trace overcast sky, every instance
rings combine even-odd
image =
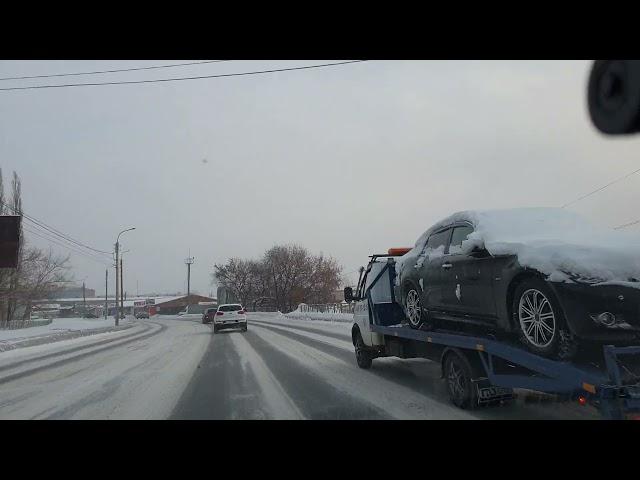
[[[125,253],[125,284],[128,295],[153,291],[186,291],[186,258],[190,250],[196,261],[192,268],[192,290],[209,294],[212,265],[234,257],[256,257],[276,243],[295,243],[336,258],[349,273],[365,262],[367,255],[396,246],[412,246],[418,236],[435,221],[457,210],[530,206],[559,206],[640,166],[640,137],[606,138],[594,130],[587,115],[585,93],[590,61],[372,61],[341,66],[261,75],[148,84],[13,91],[0,91],[0,163],[6,182],[14,169],[22,177],[24,212],[97,249],[112,251],[118,231],[134,225],[137,229],[120,237]],[[321,61],[235,61],[177,68],[100,75],[0,82],[0,87],[47,84],[148,79],[226,73],[325,63]],[[569,208],[604,226],[613,226],[639,219],[640,173]],[[47,74],[136,67],[182,62],[168,61],[0,61],[0,77]],[[70,252],[75,277],[104,295],[104,264]],[[48,246],[47,242],[26,232],[29,239],[38,246]],[[113,294],[113,268],[108,288]]]

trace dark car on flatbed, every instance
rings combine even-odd
[[[422,235],[414,247],[399,260],[395,288],[410,325],[414,328],[430,329],[439,325],[474,324],[514,335],[532,352],[552,358],[572,358],[581,344],[590,343],[625,345],[640,341],[640,259],[638,249],[628,236],[617,237],[617,232],[601,232],[586,225],[580,217],[560,209],[533,209],[475,212],[459,212],[433,226]]]

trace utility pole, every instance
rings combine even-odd
[[[190,270],[191,266],[194,262],[194,257],[189,256],[187,259],[185,259],[185,263],[187,266],[188,273],[187,278],[187,298],[190,294]],[[190,255],[190,249],[189,251],[189,255]]]
[[[83,281],[83,307],[86,314],[86,302],[85,285],[85,281]]]
[[[121,287],[120,298],[121,316],[124,312],[124,293],[123,272],[123,260],[121,256],[120,261],[120,283]]]
[[[118,326],[120,317],[122,312],[119,308],[118,301],[118,296],[119,290],[121,291],[123,287],[122,282],[122,275],[120,271],[120,290],[118,287],[119,253],[119,236],[128,231],[135,230],[135,227],[131,227],[131,228],[123,230],[118,234],[115,246],[116,262],[116,305],[115,303],[116,309],[116,320],[115,325]],[[119,307],[122,308],[122,302]]]
[[[108,267],[105,271],[105,304],[104,317],[105,321],[107,319],[108,311]]]
[[[115,294],[115,315],[116,319],[115,322],[115,326],[119,325],[120,310],[119,307],[119,244],[117,241],[115,245],[116,267],[116,273],[115,278],[116,283]]]

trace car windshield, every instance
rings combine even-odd
[[[0,60],[0,419],[297,419],[358,420],[381,419],[557,419],[640,418],[640,60],[310,60],[220,53],[219,59],[134,60],[130,50],[93,60],[71,53],[50,54],[51,37],[35,44],[48,52],[30,59]],[[6,453],[19,445],[5,434]],[[399,436],[393,452],[408,448]],[[226,44],[246,35],[239,30]],[[30,450],[45,444],[31,441]]]

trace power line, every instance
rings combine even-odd
[[[230,60],[211,60],[209,61],[202,61],[174,64],[170,64],[153,66],[122,69],[106,70],[101,71],[79,72],[71,73],[53,74],[26,76],[8,77],[0,78],[0,81],[33,79],[72,76],[89,75],[124,72],[158,69],[196,65],[232,61]]]
[[[590,192],[576,199],[561,206],[560,208],[564,208],[568,206],[584,199],[590,196],[603,190],[608,187],[633,175],[640,172],[640,169],[637,169],[609,183]]]
[[[319,68],[342,65],[353,63],[363,62],[367,60],[353,60],[326,64],[314,65],[257,71],[210,75],[203,76],[185,77],[145,80],[110,82],[88,83],[71,84],[45,85],[17,87],[0,88],[0,91],[22,90],[35,89],[58,88],[73,87],[92,86],[115,85],[152,83],[191,80],[252,75],[289,71]]]
[[[80,251],[73,248],[69,246],[59,242],[49,237],[30,229],[26,227],[23,227],[26,231],[43,239],[49,242],[59,246],[65,248],[86,258],[94,261],[103,265],[108,266],[106,262],[85,252]]]
[[[66,241],[87,249],[103,254],[109,255],[111,256],[112,252],[108,252],[96,249],[81,242],[74,239],[68,235],[61,232],[53,227],[48,225],[34,217],[28,215],[23,211],[18,212],[15,208],[4,202],[0,202],[3,205],[13,211],[14,214],[18,213],[22,215],[26,220],[32,223],[36,226],[46,230],[59,237]]]
[[[24,230],[40,238],[45,240],[50,243],[57,245],[75,253],[77,253],[81,255],[96,261],[99,261],[97,257],[90,256],[84,252],[74,249],[71,247],[58,241],[54,238],[46,235],[41,232],[36,231],[29,228],[23,225]],[[101,261],[100,259],[100,263],[104,263]]]
[[[640,219],[638,219],[638,220],[624,224],[614,227],[615,230],[623,229],[640,223]]]
[[[61,238],[66,241],[76,245],[96,252],[105,255],[111,255],[111,252],[99,250],[84,244],[81,242],[75,240],[71,237],[63,233],[58,231],[52,227],[50,227],[45,224],[35,220],[33,217],[29,217],[23,214],[24,217],[33,224],[46,230],[52,233],[56,236]]]
[[[88,258],[92,259],[101,263],[105,263],[105,260],[93,254],[88,253],[77,249],[67,244],[61,242],[54,237],[51,236],[42,231],[33,230],[24,226],[23,227],[25,230],[39,237],[57,245],[84,256]]]
[[[30,216],[23,211],[18,212],[27,220],[37,226],[42,228],[67,241],[96,252],[104,254],[111,255],[112,252],[108,252],[96,249],[74,239],[68,235],[61,232],[53,227],[48,225],[34,217]],[[18,213],[16,209],[4,202],[0,202],[0,203],[14,212],[14,214]]]

